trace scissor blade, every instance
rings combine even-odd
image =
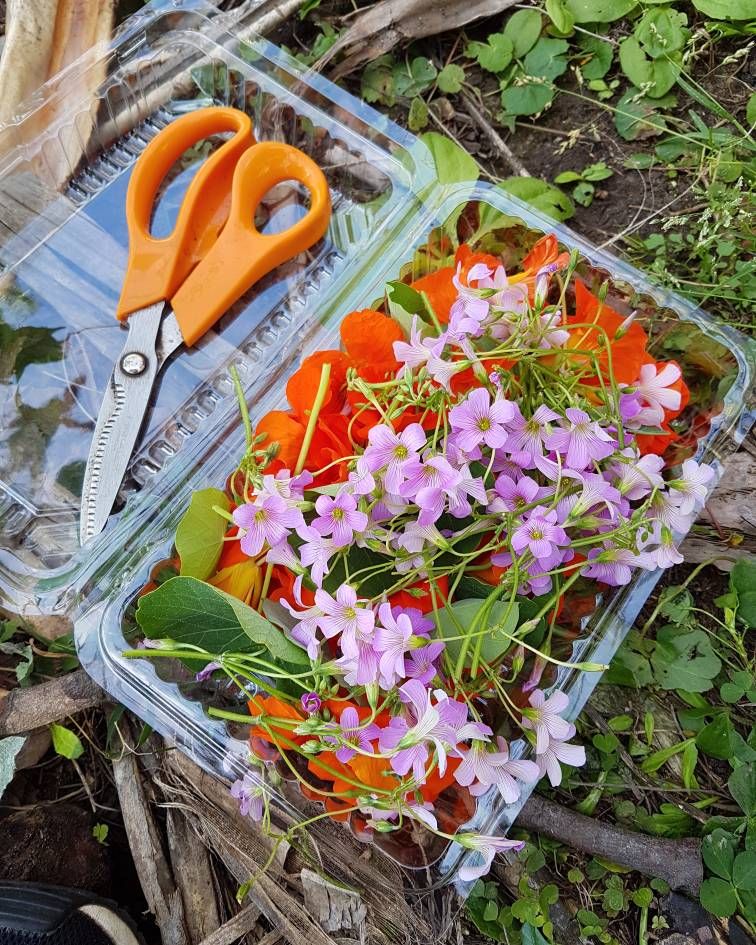
[[[129,320],[129,335],[125,346],[115,365],[105,392],[95,428],[84,477],[80,519],[80,541],[82,545],[102,531],[110,514],[122,482],[143,423],[156,377],[165,357],[157,351],[164,303],[160,302],[133,314]],[[132,373],[140,364],[139,355],[146,360],[141,373]]]

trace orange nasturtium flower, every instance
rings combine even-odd
[[[323,350],[316,352],[303,360],[301,366],[290,378],[286,387],[287,399],[297,417],[305,423],[311,411],[314,399],[320,383],[323,364],[330,364],[331,368],[326,396],[321,409],[321,413],[337,413],[343,408],[345,397],[346,375],[350,360],[345,353],[338,350]]]
[[[394,356],[393,343],[404,339],[404,333],[396,321],[383,313],[369,309],[349,313],[343,320],[340,328],[341,340],[347,355],[359,372],[364,368],[371,368],[385,375],[397,371],[401,366]]]
[[[263,568],[258,561],[252,558],[244,558],[246,559],[217,570],[214,576],[208,579],[209,584],[242,601],[256,610],[260,602],[260,598],[263,582]]]
[[[594,354],[601,376],[607,379],[609,375],[609,357],[607,349],[607,340],[611,350],[611,366],[616,383],[630,384],[638,378],[640,369],[646,357],[646,346],[648,339],[646,333],[638,323],[632,323],[620,338],[615,337],[625,318],[594,296],[582,281],[575,279],[575,313],[567,318],[567,329],[573,324],[567,348],[572,349],[570,357],[573,362],[592,369],[592,359],[587,355]],[[586,357],[581,356],[580,351],[586,352]]]

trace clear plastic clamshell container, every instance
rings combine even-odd
[[[229,780],[244,771],[245,732],[207,716],[208,704],[228,704],[228,693],[164,665],[123,658],[135,598],[155,568],[171,557],[172,535],[194,489],[223,484],[242,452],[244,438],[228,368],[237,367],[254,419],[282,404],[286,378],[309,350],[336,345],[341,317],[381,299],[386,280],[412,277],[429,257],[415,250],[446,233],[517,262],[543,232],[555,232],[564,247],[580,250],[580,276],[593,286],[610,279],[608,303],[622,313],[637,310],[656,353],[709,373],[688,413],[684,448],[718,467],[751,426],[754,358],[747,341],[679,298],[652,285],[637,270],[592,247],[575,234],[490,186],[438,184],[428,149],[413,136],[317,75],[307,74],[290,57],[264,40],[218,25],[213,8],[196,1],[149,6],[130,20],[108,49],[94,51],[43,90],[28,112],[0,133],[13,144],[0,166],[0,602],[17,613],[52,615],[72,623],[82,664],[101,685],[209,771]],[[81,549],[78,540],[80,491],[87,454],[104,386],[126,333],[114,317],[127,251],[124,197],[134,159],[161,127],[186,111],[211,104],[232,105],[251,114],[258,140],[284,140],[307,152],[325,171],[334,210],[328,235],[313,249],[270,275],[230,310],[194,350],[180,349],[162,375],[117,507],[102,535]],[[453,882],[465,854],[460,848],[387,834],[373,840],[386,856],[386,885],[424,892]],[[660,576],[646,572],[583,618],[575,656],[608,664]],[[347,826],[322,822],[313,826],[326,869],[340,882],[354,883],[353,863],[342,851],[362,843]],[[198,147],[173,172],[157,207],[152,232],[168,232],[187,181],[204,152]],[[528,795],[527,787],[517,805],[507,806],[492,793],[479,799],[465,828],[506,833]],[[268,195],[257,219],[258,227],[283,229],[301,210],[297,188],[282,185]],[[553,681],[571,696],[570,717],[578,716],[599,676],[566,670]],[[314,806],[284,781],[273,818],[289,825]],[[97,85],[94,102],[84,91]]]

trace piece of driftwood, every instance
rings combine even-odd
[[[82,668],[65,675],[31,687],[12,689],[0,701],[0,737],[28,732],[82,711],[108,702],[109,697],[86,673]]]
[[[6,34],[0,64],[0,124],[12,123],[23,104],[49,79],[64,71],[89,50],[109,41],[112,32],[114,0],[6,0]],[[57,186],[65,182],[78,162],[82,148],[91,131],[92,121],[87,105],[105,76],[105,62],[92,68],[81,70],[69,68],[65,79],[68,95],[82,102],[76,124],[59,129],[59,146],[37,163],[37,172],[50,184]],[[67,100],[54,97],[35,115],[23,123],[24,141],[31,141],[44,130],[54,125],[68,105]],[[21,142],[19,129],[12,128],[3,136],[2,145],[5,149]]]
[[[176,808],[169,808],[166,813],[166,830],[172,873],[182,897],[186,926],[190,942],[195,945],[205,939],[218,929],[221,923],[216,898],[214,879],[208,851],[184,811]]]
[[[673,888],[696,896],[703,878],[703,869],[700,840],[694,838],[675,840],[647,836],[582,815],[538,795],[532,795],[515,822],[520,827],[560,841],[577,850],[629,867],[647,875],[665,880]]]
[[[342,77],[364,63],[388,52],[398,44],[456,29],[478,19],[500,13],[514,5],[515,0],[440,0],[432,4],[424,0],[381,0],[381,2],[359,12],[352,23],[314,68],[320,70],[337,55],[347,52],[347,57],[334,71],[335,77]]]
[[[161,835],[146,795],[127,722],[122,719],[121,730],[124,740],[123,753],[113,761],[113,772],[124,824],[137,874],[146,900],[160,930],[163,945],[192,945],[187,930],[183,901],[164,851]]]
[[[241,909],[238,913],[200,942],[199,945],[232,945],[252,930],[257,923],[261,914],[259,908],[254,904],[249,904]]]

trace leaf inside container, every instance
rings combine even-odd
[[[282,631],[256,611],[239,600],[195,578],[178,576],[170,579],[158,588],[140,599],[136,614],[137,621],[147,637],[153,639],[165,638],[199,647],[214,655],[226,652],[246,652],[256,645],[264,646],[274,659],[297,665],[306,665],[310,662],[305,651],[285,637]]]
[[[208,488],[193,493],[189,507],[180,522],[176,534],[175,544],[181,563],[180,572],[182,576],[194,577],[203,580],[213,574],[223,549],[223,540],[228,523],[213,507],[218,507],[228,511],[230,504],[226,495],[218,489]]]

